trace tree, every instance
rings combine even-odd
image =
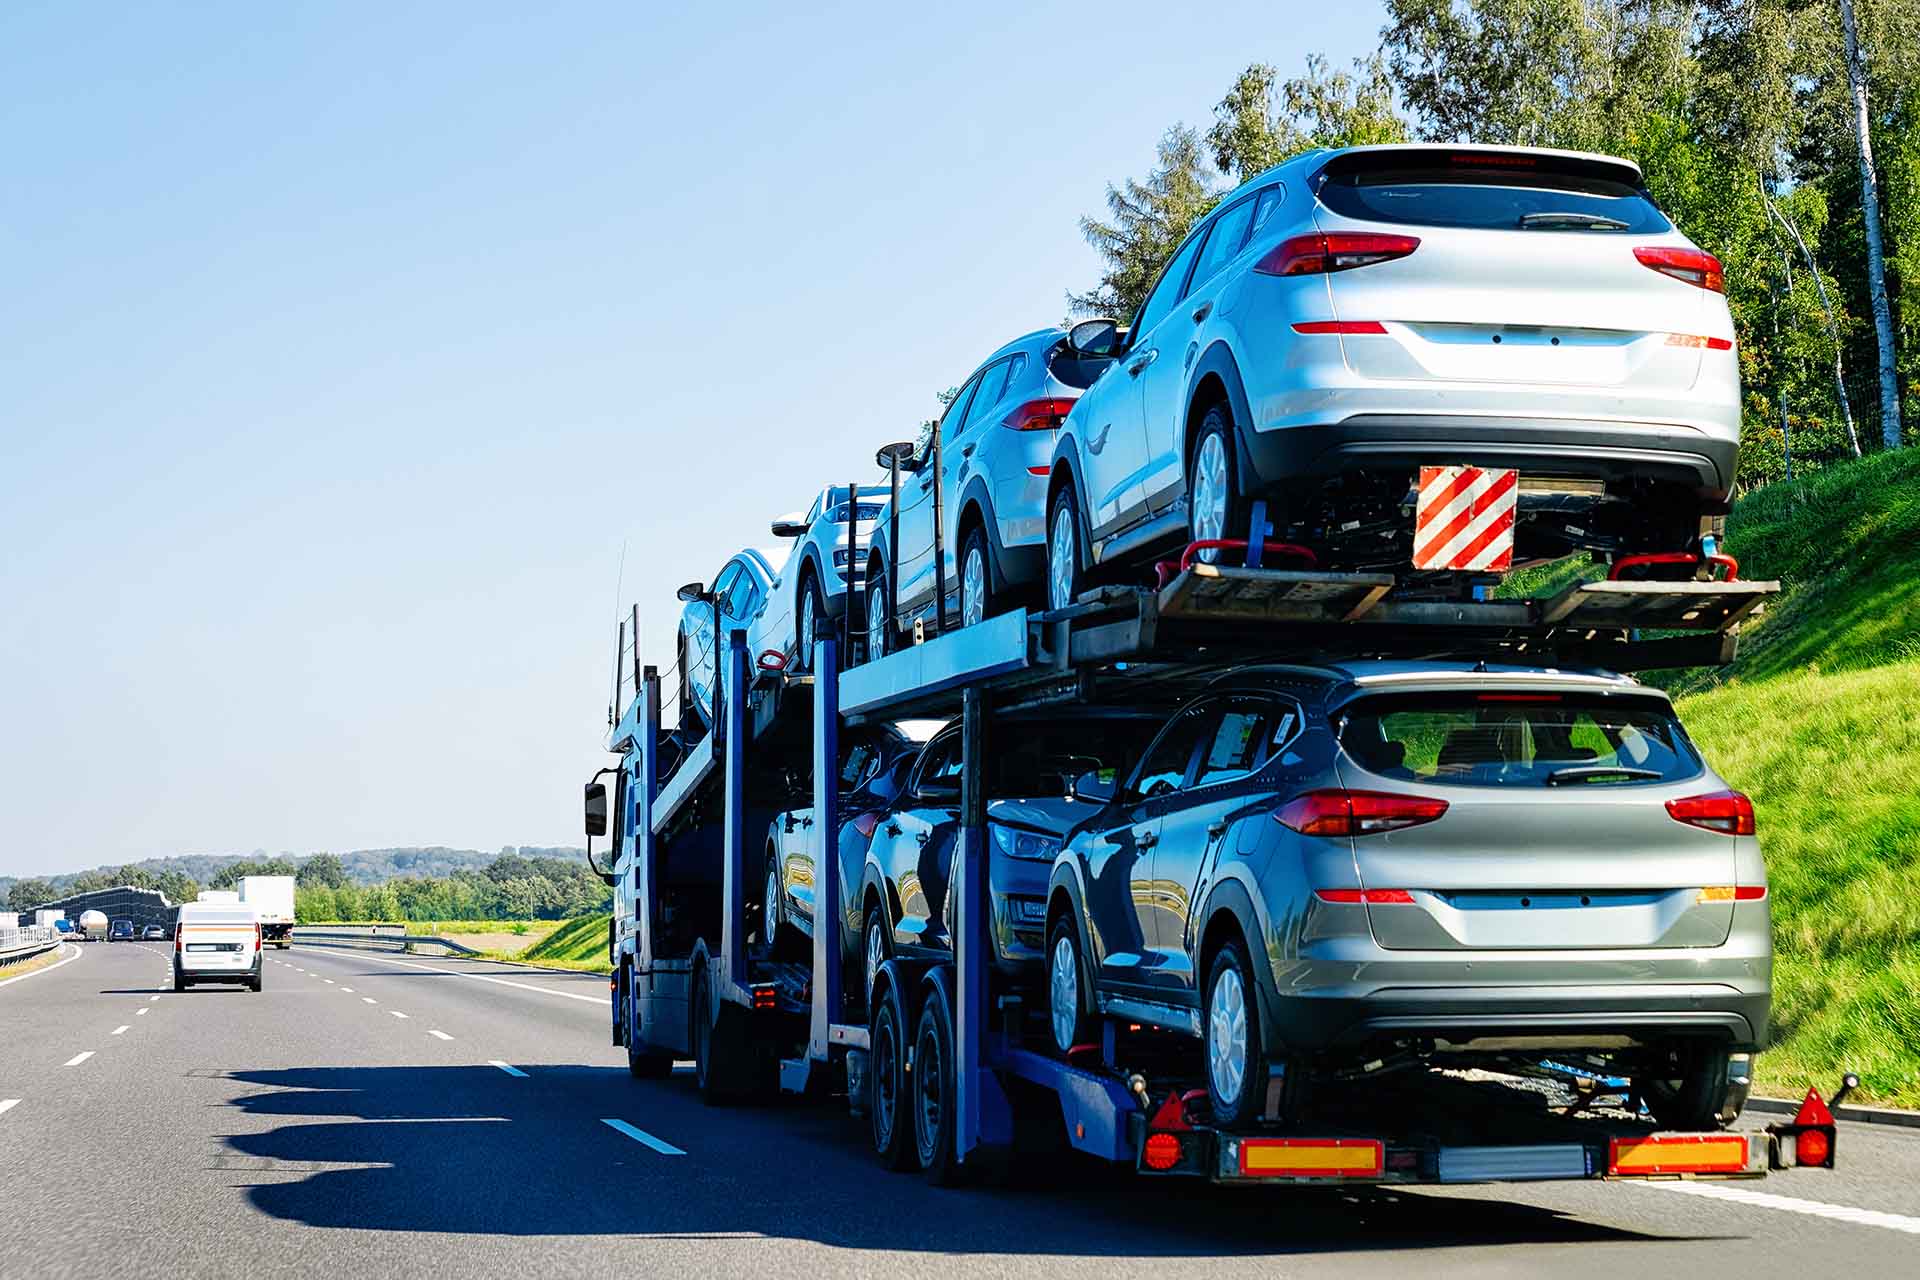
[[[1885,249],[1879,204],[1879,189],[1874,167],[1871,139],[1871,115],[1866,59],[1861,43],[1852,0],[1839,0],[1846,66],[1861,187],[1866,246],[1867,291],[1874,322],[1878,352],[1883,443],[1890,450],[1901,446],[1899,391],[1892,316],[1888,298],[1885,271]]]
[[[1195,222],[1212,208],[1219,195],[1211,184],[1214,174],[1196,130],[1182,124],[1167,131],[1156,148],[1156,164],[1145,181],[1129,180],[1117,187],[1109,185],[1106,198],[1111,222],[1083,217],[1080,231],[1107,262],[1100,283],[1087,293],[1069,296],[1069,306],[1079,314],[1128,318],[1136,312],[1165,264]]]
[[[312,855],[300,867],[296,875],[296,886],[302,888],[316,887],[337,888],[349,882],[341,859],[334,854],[323,852]]]
[[[1354,62],[1354,72],[1332,72],[1325,57],[1309,55],[1306,74],[1280,83],[1276,69],[1262,62],[1248,66],[1215,109],[1216,122],[1205,137],[1217,167],[1242,182],[1308,149],[1405,142],[1410,132],[1394,105],[1394,88],[1384,59],[1378,54]]]
[[[27,878],[15,882],[10,888],[7,899],[7,909],[17,912],[25,912],[54,900],[61,896],[49,881],[39,878]]]

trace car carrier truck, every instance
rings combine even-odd
[[[1043,993],[1010,990],[992,974],[986,791],[997,717],[1027,706],[1166,695],[1235,663],[1393,655],[1620,672],[1727,662],[1739,627],[1778,586],[1726,580],[1589,582],[1544,599],[1396,600],[1392,576],[1264,569],[1256,536],[1245,567],[1176,561],[1156,588],[1109,588],[1053,613],[1010,612],[842,671],[852,634],[823,638],[805,676],[759,667],[736,632],[721,653],[722,705],[711,732],[690,747],[671,741],[659,674],[620,642],[610,749],[619,759],[586,785],[588,859],[616,892],[609,938],[611,1034],[636,1077],[661,1077],[689,1056],[704,1098],[742,1100],[782,1091],[835,1099],[868,1117],[874,1152],[886,1164],[950,1184],[1028,1144],[1069,1147],[1151,1176],[1188,1176],[1225,1184],[1464,1183],[1566,1179],[1757,1178],[1784,1168],[1833,1165],[1836,1133],[1828,1104],[1813,1090],[1791,1124],[1687,1132],[1663,1131],[1622,1087],[1589,1067],[1541,1059],[1513,1078],[1432,1071],[1361,1077],[1304,1112],[1285,1107],[1282,1081],[1252,1121],[1223,1126],[1210,1116],[1194,1042],[1108,1007],[1093,1040],[1062,1056],[1048,1043]],[[829,842],[840,826],[839,738],[845,727],[931,715],[962,719],[961,824],[949,890],[952,954],[944,959],[877,957],[867,974],[842,972],[843,888]],[[772,815],[792,807],[797,791],[811,793],[815,922],[810,964],[777,956],[756,934],[759,857]],[[593,860],[593,836],[611,835],[610,867]]]

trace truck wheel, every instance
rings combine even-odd
[[[1729,1100],[1728,1065],[1729,1053],[1724,1047],[1701,1044],[1671,1047],[1656,1064],[1633,1077],[1634,1088],[1661,1128],[1684,1131],[1712,1131],[1737,1118],[1738,1105],[1731,1116],[1725,1114]]]
[[[1094,1003],[1085,965],[1081,961],[1077,932],[1071,917],[1063,915],[1055,924],[1049,936],[1048,957],[1048,982],[1050,1005],[1050,1029],[1055,1050],[1064,1058],[1074,1046],[1093,1041],[1098,1031],[1093,1013]]]
[[[671,1076],[674,1065],[674,1054],[648,1048],[640,1039],[638,1032],[637,1001],[633,994],[631,969],[624,973],[622,989],[624,1002],[625,1043],[630,1076],[635,1079],[665,1079]]]
[[[961,1178],[955,1148],[955,1066],[951,1021],[946,999],[936,986],[924,1000],[916,1037],[909,1091],[916,1151],[920,1167],[931,1184],[938,1186],[955,1186]]]
[[[868,1108],[873,1149],[884,1169],[897,1172],[913,1167],[916,1157],[912,1125],[905,1112],[908,1078],[905,1068],[906,1052],[904,1018],[898,999],[890,990],[881,1000],[869,1023],[870,1042]]]
[[[714,1061],[715,1022],[712,1013],[711,991],[706,971],[703,967],[697,972],[693,986],[689,1010],[690,1022],[690,1039],[695,1069],[695,1084],[703,1102],[710,1106],[722,1104],[726,1099]]]
[[[1208,974],[1206,1007],[1203,1012],[1203,1039],[1213,1123],[1223,1128],[1237,1128],[1257,1120],[1264,1105],[1268,1072],[1253,971],[1243,944],[1235,937],[1224,944],[1214,958]]]

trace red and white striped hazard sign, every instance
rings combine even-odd
[[[1517,472],[1509,469],[1486,469],[1470,466],[1433,467],[1422,467],[1417,497],[1413,563],[1419,569],[1501,571],[1511,568],[1517,491]]]

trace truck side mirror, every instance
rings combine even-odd
[[[608,824],[608,804],[605,784],[595,781],[585,785],[584,800],[585,835],[591,836],[605,836]]]

